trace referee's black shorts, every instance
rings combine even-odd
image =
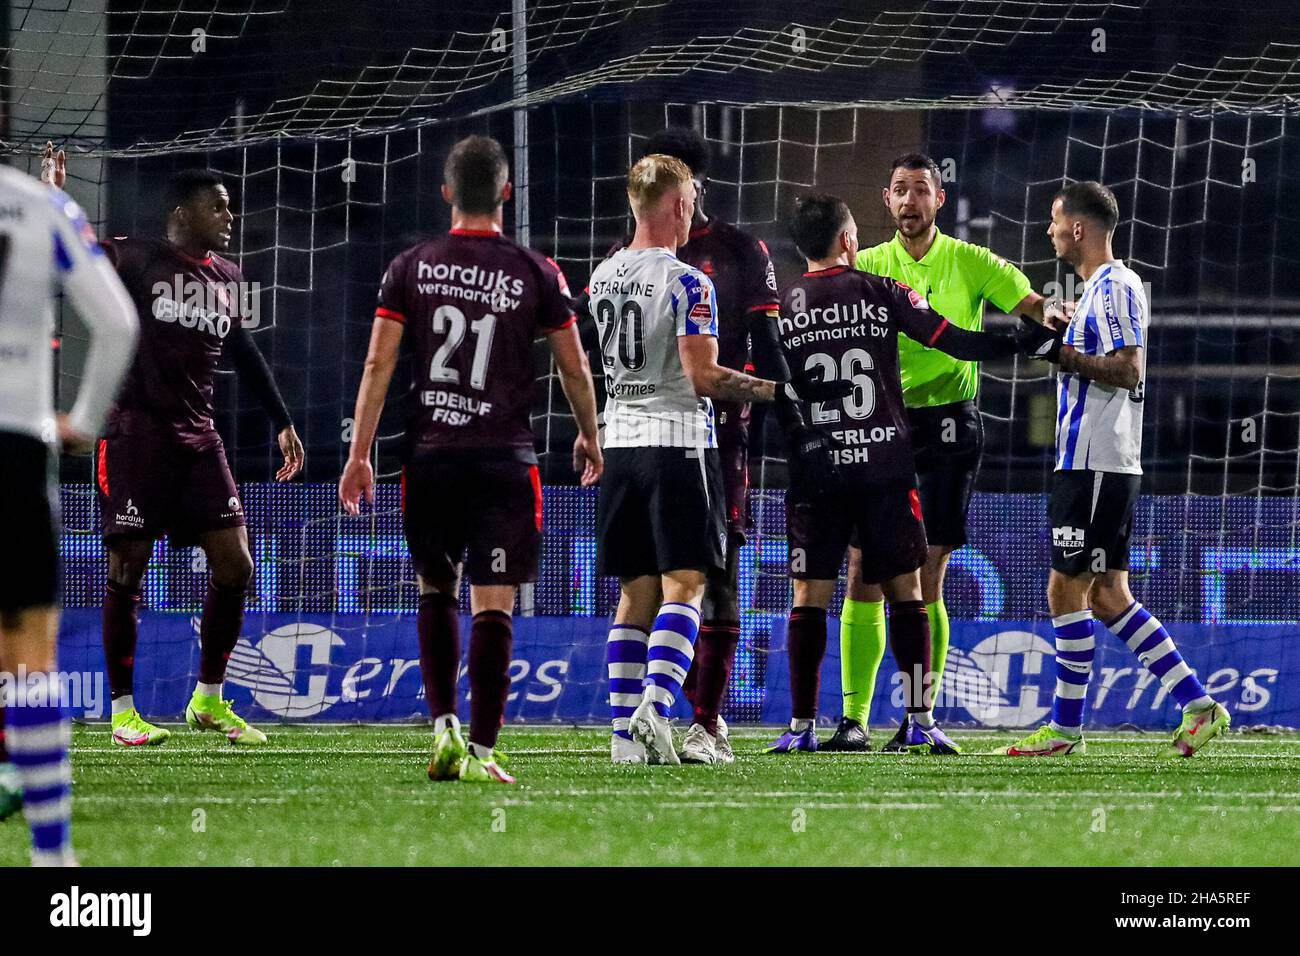
[[[617,448],[604,449],[605,468],[601,478],[597,517],[597,562],[599,574],[624,578],[657,575],[670,571],[697,570],[707,573],[724,570],[727,539],[726,502],[718,450],[659,447]]]
[[[11,558],[6,572],[0,575],[0,612],[12,612],[39,607],[55,606],[61,603],[61,582],[59,552],[60,509],[56,475],[57,457],[45,443],[30,435],[0,430],[0,498],[6,514],[5,524]]]
[[[967,518],[983,449],[984,435],[979,411],[974,400],[943,405],[908,409],[909,423],[915,456],[918,485],[926,537],[930,545],[955,549],[967,544]]]

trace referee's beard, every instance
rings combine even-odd
[[[906,214],[914,217],[905,219],[903,213],[899,213],[895,218],[896,227],[903,236],[909,239],[914,239],[926,235],[934,225],[935,217],[926,218],[917,213]]]

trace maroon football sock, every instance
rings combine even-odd
[[[228,661],[240,635],[242,627],[247,586],[223,586],[210,580],[206,595],[200,626],[200,661],[198,682],[208,684],[218,684],[224,681]]]
[[[697,709],[700,659],[701,653],[701,641],[698,636],[690,667],[682,684],[682,694],[689,703],[693,709]],[[700,636],[702,636],[704,625],[701,625]]]
[[[510,683],[509,675],[513,634],[510,614],[488,609],[475,615],[472,624],[469,653],[469,675],[471,694],[470,742],[490,749],[495,747],[504,715]]]
[[[133,693],[134,660],[138,635],[138,612],[141,601],[140,589],[109,580],[106,586],[101,616],[102,624],[102,638],[111,697],[115,699]]]
[[[789,617],[787,641],[788,645],[792,702],[792,718],[797,719],[815,719],[820,689],[820,670],[827,642],[826,609],[808,606],[799,606],[792,609]]]
[[[417,621],[422,679],[430,716],[434,718],[457,712],[457,687],[461,655],[458,606],[454,597],[437,591],[420,595]]]
[[[929,710],[933,692],[933,675],[931,669],[931,637],[927,609],[922,601],[890,602],[888,609],[888,638],[902,681],[906,713],[925,712]]]
[[[696,642],[693,666],[688,677],[695,675],[695,693],[688,695],[694,709],[694,722],[703,725],[710,734],[717,735],[718,719],[730,680],[740,629],[739,622],[725,622],[709,621],[702,625]]]

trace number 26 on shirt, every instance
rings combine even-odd
[[[859,420],[870,417],[875,407],[875,383],[868,373],[875,367],[871,354],[864,349],[854,348],[844,352],[838,364],[834,356],[826,353],[815,353],[808,356],[805,363],[805,371],[821,370],[821,381],[826,382],[842,379],[850,381],[855,390],[842,400],[844,412],[850,419]],[[827,424],[837,422],[841,419],[841,411],[826,406],[833,403],[820,402],[811,404],[811,416],[813,424]]]

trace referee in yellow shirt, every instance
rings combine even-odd
[[[922,597],[926,604],[932,637],[932,668],[937,676],[943,673],[949,642],[949,623],[943,599],[944,578],[950,554],[967,542],[966,519],[982,452],[983,432],[976,400],[978,388],[978,362],[959,360],[900,335],[899,346],[902,382],[915,451],[919,492],[928,544],[927,562],[922,570]],[[1060,306],[1035,292],[1025,274],[990,250],[943,234],[934,223],[945,197],[940,170],[932,158],[914,152],[895,159],[882,198],[898,229],[889,241],[859,251],[855,268],[901,281],[924,296],[934,310],[962,329],[982,331],[985,301],[1006,313],[1018,313],[1042,323],[1045,309],[1054,317]],[[869,750],[867,726],[877,671],[885,650],[885,606],[880,588],[860,582],[860,551],[850,550],[848,593],[842,614],[841,649],[844,718],[823,750]],[[906,719],[885,750],[898,750],[906,730]],[[926,726],[934,722],[931,714],[912,716]]]

